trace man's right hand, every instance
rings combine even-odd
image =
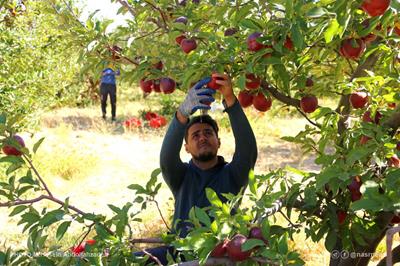
[[[210,103],[216,100],[211,96],[217,91],[211,89],[204,86],[212,79],[208,77],[198,82],[189,90],[184,102],[179,106],[178,110],[183,116],[187,118],[197,110],[202,109],[209,110],[210,106],[204,103]]]

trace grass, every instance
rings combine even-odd
[[[115,124],[101,120],[100,105],[80,109],[74,108],[63,108],[44,114],[41,118],[40,128],[30,139],[29,134],[23,134],[29,148],[43,136],[45,140],[34,158],[34,162],[54,195],[61,199],[69,198],[71,204],[86,212],[102,213],[111,217],[112,212],[107,205],[112,204],[120,207],[127,202],[134,200],[133,190],[127,189],[128,185],[135,183],[143,185],[149,180],[152,170],[159,167],[158,158],[162,141],[166,128],[156,130],[145,128],[126,131],[121,122],[130,117],[139,117],[143,111],[153,111],[164,114],[169,120],[183,94],[179,92],[171,96],[152,94],[144,99],[137,88],[134,90],[121,87],[119,91],[117,107],[117,118],[119,122]],[[255,170],[255,174],[264,174],[272,170],[289,165],[304,170],[319,170],[318,166],[314,164],[312,156],[305,156],[298,147],[279,139],[283,136],[294,136],[305,127],[306,120],[299,116],[291,117],[292,111],[274,103],[274,108],[265,114],[256,112],[252,107],[245,110],[253,129],[257,140],[259,153]],[[305,239],[305,234],[301,231],[291,243],[291,247],[298,250],[308,265],[328,265],[329,255],[325,249],[323,242],[317,243]],[[20,233],[23,227],[17,225],[18,217],[7,217],[10,210],[0,209],[0,245],[15,248],[26,245],[25,235]],[[162,222],[153,203],[140,216],[144,222],[133,225],[136,238],[158,236],[161,231],[166,231],[166,227]],[[230,161],[234,151],[234,140],[226,114],[218,110],[209,113],[218,121],[221,128],[220,136],[222,143],[220,154]],[[82,233],[80,224],[74,224],[61,242],[56,242],[53,237],[56,229],[51,228],[47,246],[60,245],[66,248],[71,247]],[[172,194],[164,183],[157,196],[164,217],[171,217],[173,210]],[[44,202],[35,207],[39,209],[44,207],[55,208],[48,202]],[[287,221],[277,214],[277,224],[287,225]],[[180,155],[184,161],[190,160],[190,156],[183,150]],[[376,252],[384,252],[386,246],[382,242]],[[167,108],[163,108],[158,104],[160,100],[166,103]],[[333,101],[325,100],[328,105],[334,107]]]

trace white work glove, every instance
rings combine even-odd
[[[189,90],[184,102],[182,102],[178,109],[184,117],[188,117],[196,111],[196,110],[201,109],[207,110],[211,109],[209,104],[215,100],[212,95],[216,92],[214,89],[208,88],[204,86],[211,81],[210,77],[203,79],[198,82]]]

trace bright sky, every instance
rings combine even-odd
[[[117,15],[117,12],[121,5],[118,3],[111,3],[111,0],[79,0],[79,5],[83,7],[83,13],[81,18],[83,21],[86,20],[89,15],[96,10],[99,9],[95,16],[96,18],[101,19],[113,19],[114,23],[110,25],[107,31],[114,29],[117,26],[123,24],[126,18],[132,18],[131,14],[127,13],[124,15],[121,14]]]

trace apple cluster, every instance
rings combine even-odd
[[[249,258],[255,249],[246,251],[242,251],[242,245],[249,239],[258,239],[264,241],[265,244],[268,245],[268,241],[263,237],[261,228],[257,226],[253,226],[250,230],[248,237],[241,234],[235,234],[231,239],[227,238],[222,241],[215,246],[210,255],[212,257],[224,257],[227,255],[232,261],[236,262],[243,261]]]
[[[154,112],[147,112],[143,113],[143,119],[138,119],[140,118],[134,117],[130,118],[124,121],[124,127],[129,130],[136,128],[139,128],[147,124],[151,128],[155,129],[163,127],[167,125],[167,119],[163,116]]]
[[[164,78],[156,79],[146,79],[144,78],[140,80],[139,85],[144,94],[150,94],[153,90],[153,92],[158,93],[170,94],[174,92],[176,87],[176,84],[174,80],[168,77],[162,77]],[[163,69],[163,65],[162,61],[160,61],[154,64],[153,63],[153,68],[156,69],[160,71]]]

